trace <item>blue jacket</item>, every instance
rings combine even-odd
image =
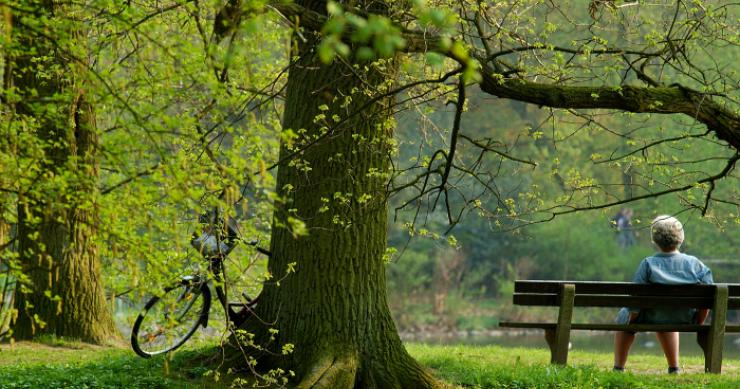
[[[681,253],[658,253],[646,258],[640,263],[632,282],[639,283],[669,284],[673,285],[682,284],[713,284],[712,271],[695,257]],[[615,322],[622,324],[628,324],[630,312],[638,313],[637,323],[670,324],[692,323],[696,309],[635,309],[621,308]]]

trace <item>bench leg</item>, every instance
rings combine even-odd
[[[701,348],[703,352],[705,363],[705,371],[709,371],[710,362],[709,362],[711,358],[709,352],[709,331],[698,331],[697,334],[697,342]]]
[[[555,330],[553,329],[546,329],[545,332],[545,339],[549,347],[551,355],[551,363],[555,363],[556,357],[556,341]]]
[[[571,284],[562,285],[559,297],[560,301],[560,306],[557,325],[554,330],[549,330],[550,334],[546,330],[546,341],[549,336],[548,344],[551,351],[551,363],[555,364],[566,365],[568,356],[568,349],[570,341],[570,337],[571,323],[574,305],[575,289],[575,285]]]
[[[551,363],[554,364],[566,365],[568,356],[569,346],[569,337],[564,340],[560,343],[558,342],[555,329],[546,329],[545,332],[545,339],[549,347],[551,354]]]
[[[549,347],[551,354],[551,364],[559,364],[563,365],[567,364],[568,353],[569,349],[569,341],[565,341],[564,346],[559,345],[557,341],[556,333],[556,329],[549,329],[545,331],[545,339]]]
[[[556,364],[562,365],[566,365],[567,363],[570,342],[569,339],[570,332],[565,332],[559,336],[556,331],[553,331],[553,338],[555,338],[554,344],[551,348],[551,363]]]
[[[714,302],[712,310],[712,320],[709,331],[706,333],[705,364],[705,371],[717,374],[721,374],[723,340],[724,340],[727,311],[728,293],[728,286],[720,284],[716,286]]]

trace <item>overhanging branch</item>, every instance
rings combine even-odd
[[[726,141],[736,150],[740,150],[740,115],[716,102],[707,94],[678,85],[641,87],[628,85],[580,86],[572,86],[540,83],[518,78],[507,78],[503,76],[492,67],[487,56],[482,54],[475,57],[482,64],[480,87],[486,93],[499,97],[555,108],[588,109],[614,109],[638,113],[683,114],[703,124],[720,139]],[[406,41],[405,52],[412,53],[437,52],[460,63],[466,62],[454,52],[449,50],[450,45],[443,45],[441,36],[402,28],[403,37]],[[283,4],[278,3],[269,6],[290,20],[298,20],[302,27],[318,32],[327,20],[326,16],[295,4]],[[599,54],[621,55],[627,52],[615,48],[611,48],[595,52]],[[632,53],[648,56],[661,54],[632,51]],[[500,55],[510,53],[510,49],[490,55]],[[520,50],[531,50],[526,47]]]
[[[539,83],[521,79],[499,78],[490,66],[484,64],[481,71],[482,79],[480,83],[481,90],[491,95],[554,108],[589,109],[613,109],[638,113],[684,114],[702,123],[719,138],[727,142],[736,150],[740,150],[740,116],[722,106],[706,95],[680,86],[660,87],[614,86],[571,86]]]

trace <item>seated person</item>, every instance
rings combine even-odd
[[[633,280],[636,283],[675,284],[713,284],[711,270],[695,257],[681,253],[678,250],[684,240],[684,232],[682,223],[675,218],[667,215],[660,215],[653,220],[651,229],[652,241],[660,251],[641,261]],[[702,324],[708,315],[708,309],[697,310],[693,309],[634,309],[622,308],[616,320],[618,324],[639,323],[666,324],[689,324],[693,323]],[[656,332],[656,336],[662,348],[668,363],[668,373],[679,373],[679,332]],[[615,332],[614,371],[623,371],[630,348],[635,338],[635,332]]]

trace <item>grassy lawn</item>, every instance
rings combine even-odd
[[[19,342],[14,344],[0,344],[0,388],[168,388],[214,387],[209,380],[199,379],[205,369],[190,368],[178,369],[185,359],[195,352],[178,353],[171,362],[161,358],[144,359],[137,357],[130,349],[98,346],[63,341],[49,341],[42,343]]]
[[[574,350],[569,353],[569,368],[554,367],[548,364],[550,356],[547,349],[519,348],[504,348],[496,346],[436,346],[413,344],[407,346],[409,352],[423,364],[434,371],[435,375],[449,382],[468,388],[665,388],[740,388],[740,360],[724,360],[722,376],[703,374],[703,359],[697,357],[681,358],[683,373],[676,376],[666,374],[667,366],[663,357],[636,354],[630,355],[627,373],[614,373],[610,371],[613,364],[611,353],[592,353]]]
[[[737,388],[740,381],[740,360],[725,360],[722,376],[701,374],[703,362],[700,358],[684,358],[682,362],[685,373],[678,376],[665,375],[664,359],[654,356],[632,355],[628,366],[630,373],[618,374],[610,372],[611,354],[571,351],[570,360],[573,367],[555,368],[548,364],[549,354],[545,349],[507,348],[492,346],[435,346],[412,344],[407,346],[411,354],[454,388],[686,388]],[[163,358],[141,359],[125,348],[92,346],[77,343],[51,340],[41,343],[0,344],[0,388],[208,388],[229,387],[224,383],[202,375],[209,369],[191,361],[195,358],[210,351],[206,348],[178,352],[168,361]]]

